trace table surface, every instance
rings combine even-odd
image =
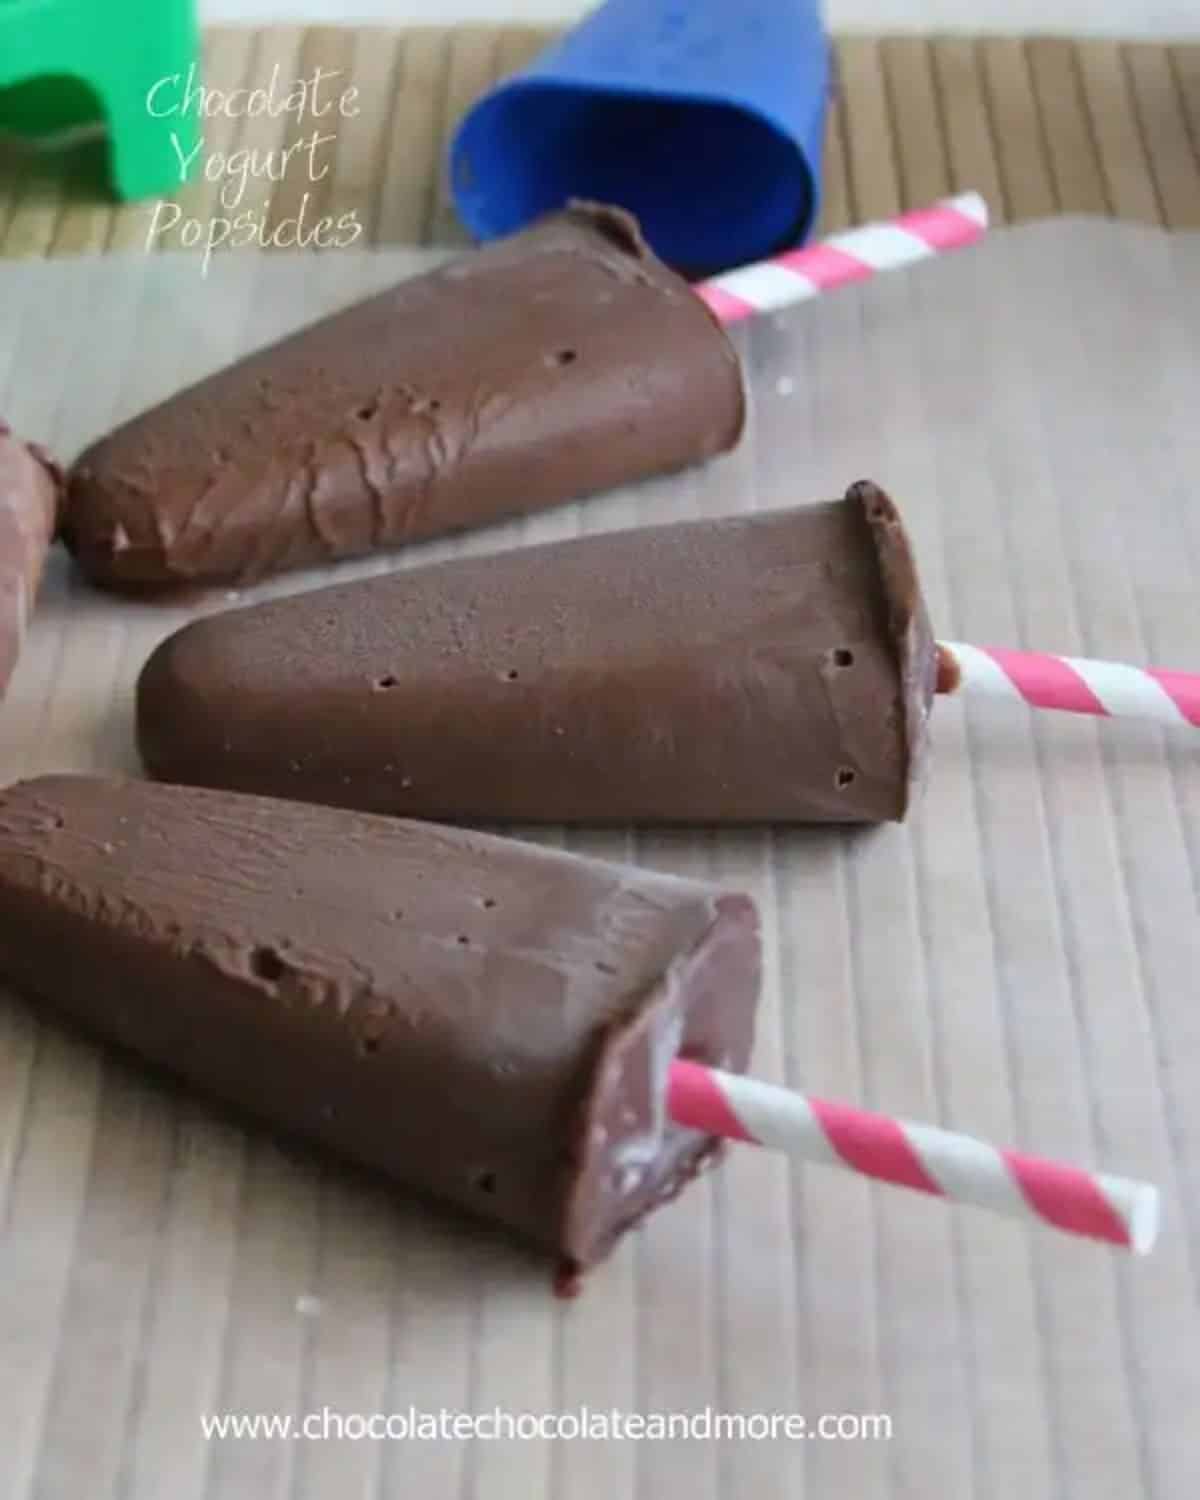
[[[1176,228],[1200,228],[1200,44],[955,37],[839,38],[836,51],[842,91],[829,128],[823,225],[826,231],[916,206],[953,190],[973,188],[985,194],[997,223],[1017,222],[1059,212],[1097,213]],[[362,113],[341,126],[329,176],[315,187],[323,211],[354,208],[367,229],[364,244],[460,244],[466,237],[452,210],[440,169],[447,132],[478,93],[536,52],[552,33],[540,28],[482,26],[395,29],[297,27],[211,29],[205,40],[207,78],[218,87],[267,76],[276,62],[284,79],[309,75],[317,65],[345,70],[361,91]],[[61,158],[0,151],[0,256],[55,256],[145,244],[148,204],[109,204],[98,197],[102,143],[94,141]],[[209,126],[209,148],[277,147],[292,139],[286,119]],[[276,192],[269,212],[273,222],[295,213],[301,187],[298,177]],[[211,214],[217,187],[201,182],[182,195],[189,213]]]

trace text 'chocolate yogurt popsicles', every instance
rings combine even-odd
[[[0,793],[0,979],[244,1111],[506,1228],[577,1267],[602,1257],[626,1228],[681,1189],[717,1149],[715,1138],[674,1125],[665,1115],[667,1070],[677,1055],[743,1072],[751,1049],[760,967],[757,917],[751,900],[710,886],[479,834],[325,808],[112,778],[46,777]]]
[[[402,544],[542,508],[706,459],[736,444],[744,419],[744,390],[737,353],[705,304],[647,248],[633,219],[618,209],[579,203],[557,217],[347,309],[204,381],[125,425],[84,453],[73,468],[63,535],[85,570],[100,584],[153,586],[246,579]]]
[[[0,697],[4,694],[17,663],[57,523],[63,476],[56,462],[39,445],[23,443],[0,418]]]
[[[878,487],[862,482],[839,502],[612,534],[442,564],[273,601],[192,624],[160,646],[143,671],[138,690],[138,734],[144,763],[158,777],[394,813],[450,819],[576,822],[877,821],[904,817],[923,758],[938,662],[911,552],[896,509]]]

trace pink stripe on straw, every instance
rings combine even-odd
[[[671,1119],[687,1128],[753,1144],[759,1144],[756,1138],[748,1132],[729,1104],[711,1072],[702,1065],[677,1058],[671,1066],[668,1079],[667,1109]]]
[[[827,243],[821,243],[812,246],[781,254],[774,263],[802,275],[823,290],[870,278],[875,273],[869,265]]]
[[[1003,670],[1027,702],[1036,707],[1103,716],[1107,716],[1107,709],[1083,679],[1062,658],[1040,653],[1028,653],[1005,648],[981,647]]]
[[[901,214],[895,221],[898,226],[907,230],[938,250],[952,249],[961,246],[965,239],[977,238],[982,228],[975,220],[960,212],[947,202]]]
[[[1146,669],[1147,675],[1156,681],[1174,702],[1188,722],[1200,728],[1200,675],[1160,669]]]
[[[1025,1197],[1037,1214],[1055,1226],[1072,1233],[1102,1240],[1128,1247],[1132,1243],[1128,1227],[1116,1214],[1111,1204],[1088,1174],[1074,1167],[1030,1157],[1014,1150],[1001,1150],[1001,1155]]]
[[[810,1098],[808,1102],[834,1149],[849,1166],[866,1175],[902,1186],[941,1196],[941,1188],[926,1171],[899,1124],[893,1119],[833,1102]]]
[[[710,309],[721,323],[731,323],[753,315],[757,310],[754,305],[719,286],[710,282],[696,284],[693,289],[697,295]]]

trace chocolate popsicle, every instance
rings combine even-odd
[[[750,899],[702,884],[464,831],[265,799],[112,778],[62,776],[23,782],[0,794],[0,978],[230,1104],[509,1229],[575,1267],[603,1256],[623,1231],[682,1188],[718,1148],[716,1139],[665,1119],[665,1076],[676,1055],[744,1071],[751,1046],[760,964],[757,918]]]
[[[745,417],[739,358],[717,321],[688,285],[653,256],[630,215],[613,208],[578,203],[559,216],[352,307],[236,364],[131,421],[81,455],[72,472],[63,536],[85,570],[102,585],[164,586],[207,580],[236,581],[376,550],[534,510],[706,459],[736,444]]]
[[[0,698],[4,694],[17,663],[47,554],[55,534],[63,479],[60,468],[42,447],[20,441],[6,423],[0,418]]]
[[[138,736],[145,765],[156,777],[446,820],[573,822],[872,821],[903,818],[921,766],[938,663],[911,552],[895,507],[876,486],[862,482],[840,502],[606,535],[419,569],[275,601],[194,623],[162,644],[144,668],[138,688]]]

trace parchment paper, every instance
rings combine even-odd
[[[975,704],[939,703],[931,788],[909,825],[866,832],[570,833],[570,848],[723,879],[756,893],[764,913],[769,960],[756,1063],[760,1075],[1161,1183],[1167,1212],[1159,1249],[1145,1262],[744,1149],[629,1240],[572,1305],[552,1299],[545,1266],[378,1184],[229,1120],[38,1016],[17,998],[0,997],[0,1496],[25,1497],[505,1496],[558,1499],[855,1496],[1192,1500],[1200,1491],[1200,912],[1200,735]],[[753,420],[739,452],[701,471],[476,535],[337,570],[339,577],[620,525],[826,498],[864,475],[886,484],[909,518],[941,635],[1200,669],[1200,239],[1105,223],[1060,221],[994,234],[985,247],[828,297],[738,333],[754,372]],[[207,369],[423,264],[416,252],[317,259],[226,255],[204,282],[187,256],[18,263],[0,266],[0,407],[16,427],[70,457],[86,439]],[[0,722],[0,779],[61,768],[133,768],[131,688],[146,653],[191,612],[227,606],[221,591],[169,608],[113,602],[72,577],[58,556]],[[597,1442],[204,1441],[201,1413],[578,1411],[889,1414],[891,1441]],[[258,594],[314,586],[328,574],[266,584]]]

